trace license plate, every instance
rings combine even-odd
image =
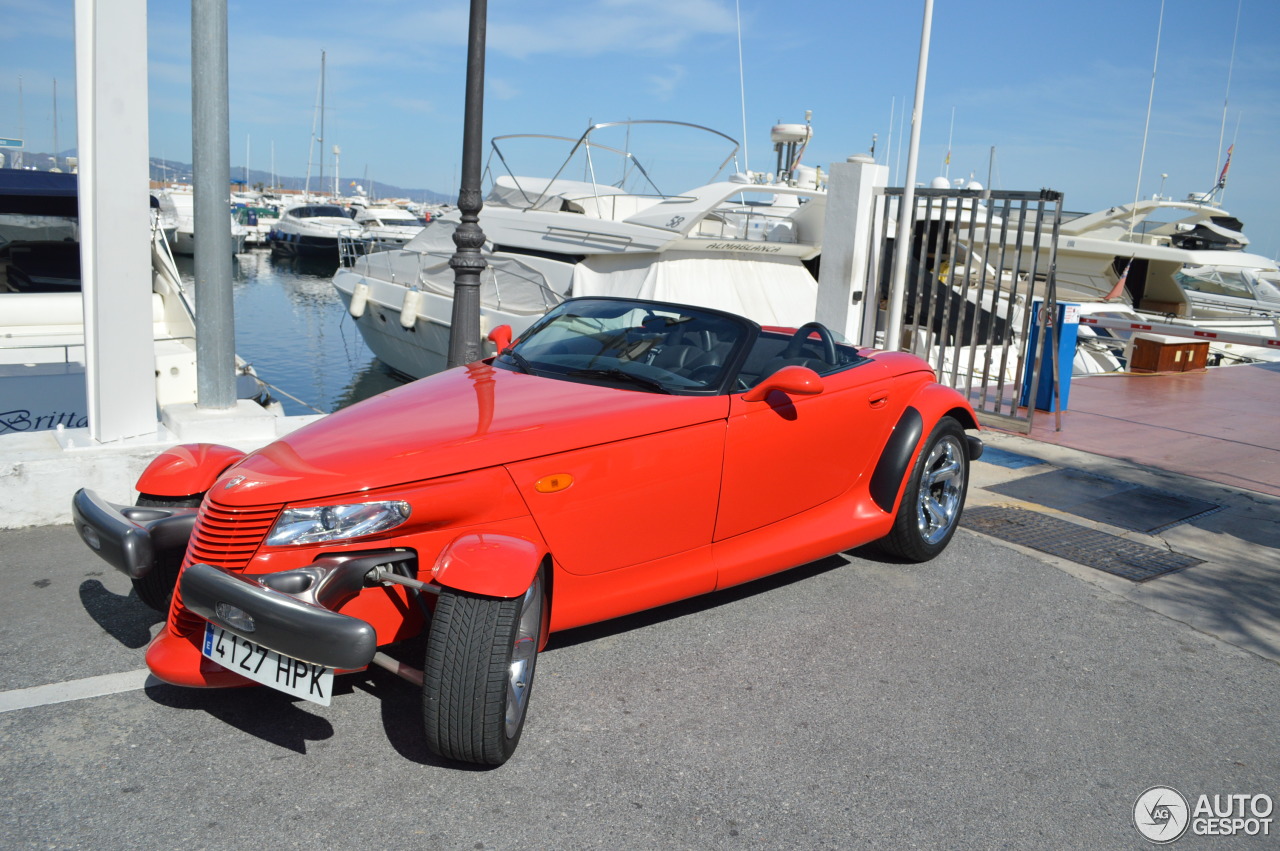
[[[333,685],[333,670],[280,654],[207,622],[201,650],[202,654],[227,669],[254,681],[294,696],[326,706],[330,705]]]

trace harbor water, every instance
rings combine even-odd
[[[235,256],[233,288],[236,354],[253,365],[260,378],[270,385],[288,415],[326,414],[407,382],[387,369],[371,354],[330,282],[337,264],[311,263],[273,256],[269,249],[256,249]],[[176,260],[184,285],[190,294],[194,277],[192,257],[179,255]],[[199,309],[197,292],[194,307]]]

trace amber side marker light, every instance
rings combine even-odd
[[[540,493],[555,493],[566,489],[573,484],[574,478],[567,474],[555,474],[543,477],[536,481],[534,485],[535,490]]]

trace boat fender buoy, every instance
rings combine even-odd
[[[349,307],[349,312],[352,317],[358,319],[365,313],[370,289],[368,283],[360,282],[355,285],[353,289],[352,298]]]
[[[419,313],[422,297],[421,291],[415,289],[411,289],[406,291],[401,310],[400,317],[400,322],[401,326],[407,329],[413,327],[416,323]]]

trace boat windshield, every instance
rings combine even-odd
[[[508,368],[545,377],[611,386],[631,390],[682,395],[705,395],[727,392],[727,383],[742,354],[759,333],[761,327],[749,320],[723,312],[661,302],[608,298],[581,298],[564,301],[528,330],[496,363]]]
[[[334,205],[311,205],[313,206],[298,207],[291,211],[292,215],[299,218],[333,217],[342,218],[349,218],[346,211],[341,207]]]
[[[1229,296],[1238,298],[1253,299],[1254,295],[1241,271],[1204,266],[1184,269],[1175,275],[1176,280],[1183,289],[1207,294]]]

